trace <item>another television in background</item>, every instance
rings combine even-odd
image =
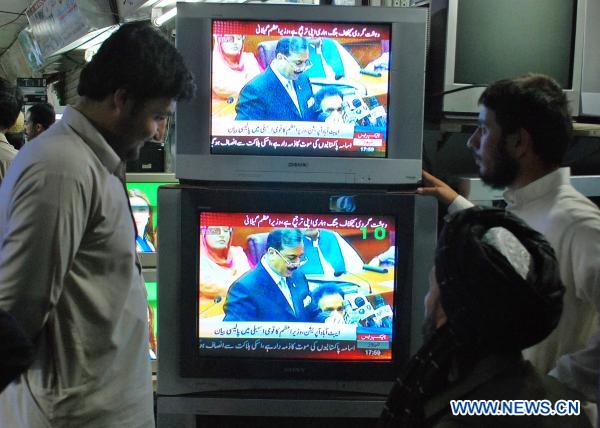
[[[148,299],[148,317],[150,324],[150,355],[152,359],[156,359],[157,349],[157,330],[158,322],[157,299],[157,286],[156,273],[158,244],[157,231],[158,209],[157,205],[158,189],[161,185],[169,184],[165,182],[157,182],[131,181],[126,183],[134,221],[136,222],[136,248],[141,261]]]
[[[448,116],[460,116],[477,114],[479,97],[487,85],[499,79],[515,77],[529,72],[542,73],[552,76],[564,89],[569,101],[572,115],[579,116],[585,21],[588,0],[432,0],[430,4],[431,33],[430,42],[430,57],[428,63],[427,94],[428,116],[439,118],[441,114]]]
[[[150,357],[155,360],[157,356],[157,344],[158,316],[157,303],[158,305],[157,292],[157,282],[145,280],[145,284],[147,293],[148,306],[149,332],[149,337],[150,341],[149,345],[150,351]]]
[[[198,95],[192,102],[178,104],[177,117],[176,177],[187,180],[265,182],[348,183],[413,185],[420,179],[422,143],[426,24],[426,11],[412,8],[372,8],[242,4],[197,4],[179,4],[177,19],[177,45],[198,82]],[[309,42],[310,57],[301,59],[275,52],[278,41],[291,36],[305,37]],[[282,64],[299,76],[292,90],[283,88],[283,80],[272,71],[275,64]],[[319,91],[331,91],[338,104],[320,103]]]
[[[420,345],[423,314],[423,298],[428,288],[428,275],[433,262],[436,232],[435,201],[410,195],[364,190],[345,195],[327,190],[244,190],[212,187],[170,186],[159,189],[160,229],[172,232],[162,236],[159,257],[159,405],[171,396],[202,394],[255,399],[264,398],[261,412],[281,415],[281,410],[270,409],[269,398],[291,394],[306,405],[297,416],[314,416],[326,406],[315,402],[315,394],[337,402],[325,412],[339,412],[341,406],[354,416],[373,417],[377,415],[401,364]],[[299,266],[287,286],[304,290],[306,277],[308,293],[300,299],[293,290],[290,296],[297,316],[314,304],[323,311],[325,317],[297,320],[284,319],[280,312],[289,303],[265,284],[255,286],[260,311],[243,310],[248,300],[240,299],[238,309],[233,310],[236,281],[246,282],[262,269],[263,256],[279,262]],[[303,256],[296,254],[298,260],[282,249],[279,254],[266,244],[269,234],[280,228],[299,229],[303,232]],[[322,299],[326,287],[337,290],[331,298]],[[212,401],[208,413],[223,411]],[[220,293],[215,284],[219,279],[226,284]],[[316,237],[320,253],[314,247]],[[209,403],[197,401],[198,407]]]
[[[581,98],[580,116],[587,117],[593,117],[596,121],[600,116],[600,49],[598,49],[598,42],[600,39],[600,27],[597,22],[600,22],[600,2],[591,0],[587,4],[585,22],[585,34],[583,58]]]
[[[133,217],[136,224],[136,248],[139,253],[146,255],[149,253],[156,253],[158,244],[157,227],[158,216],[157,197],[158,188],[162,185],[169,183],[164,182],[127,182],[126,185],[130,202]],[[149,265],[142,260],[142,263],[147,267],[156,267],[155,261]],[[144,257],[144,259],[149,259],[149,257]]]

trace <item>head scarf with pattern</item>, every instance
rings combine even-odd
[[[447,386],[451,367],[457,363],[468,370],[480,359],[497,352],[517,352],[542,340],[556,327],[561,316],[564,287],[560,279],[557,262],[552,248],[542,235],[528,227],[525,223],[507,211],[490,208],[474,207],[450,216],[439,238],[435,257],[436,279],[439,287],[441,304],[448,321],[436,331],[410,360],[394,384],[379,422],[379,427],[425,427],[424,403]]]

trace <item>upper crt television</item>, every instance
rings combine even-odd
[[[414,185],[421,176],[426,30],[426,11],[416,8],[375,8],[292,5],[183,3],[178,5],[176,44],[196,78],[199,90],[194,100],[177,106],[176,177],[186,180],[273,182],[341,183]]]
[[[419,347],[423,315],[423,298],[428,288],[428,276],[433,263],[437,218],[435,200],[405,194],[366,190],[344,195],[330,190],[269,190],[182,186],[159,188],[160,230],[170,232],[162,235],[159,256],[159,397],[198,393],[243,394],[253,398],[276,391],[330,391],[329,398],[369,394],[381,405],[406,358]]]
[[[565,90],[573,116],[579,114],[584,35],[584,26],[587,0],[432,0],[430,4],[431,22],[430,56],[427,85],[428,104],[434,114],[443,111],[447,116],[458,115],[471,115],[478,112],[478,100],[485,87],[496,80],[514,77],[531,72],[551,75]]]

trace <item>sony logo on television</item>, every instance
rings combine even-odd
[[[307,168],[308,166],[309,165],[305,162],[289,162],[288,165],[288,167],[300,167]]]
[[[284,367],[283,370],[284,372],[289,373],[303,373],[305,372],[305,368],[297,367]]]

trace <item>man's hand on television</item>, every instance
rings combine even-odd
[[[451,204],[459,195],[456,191],[443,181],[423,170],[422,172],[423,176],[423,182],[424,186],[416,189],[417,194],[436,197],[441,202],[447,205]]]

